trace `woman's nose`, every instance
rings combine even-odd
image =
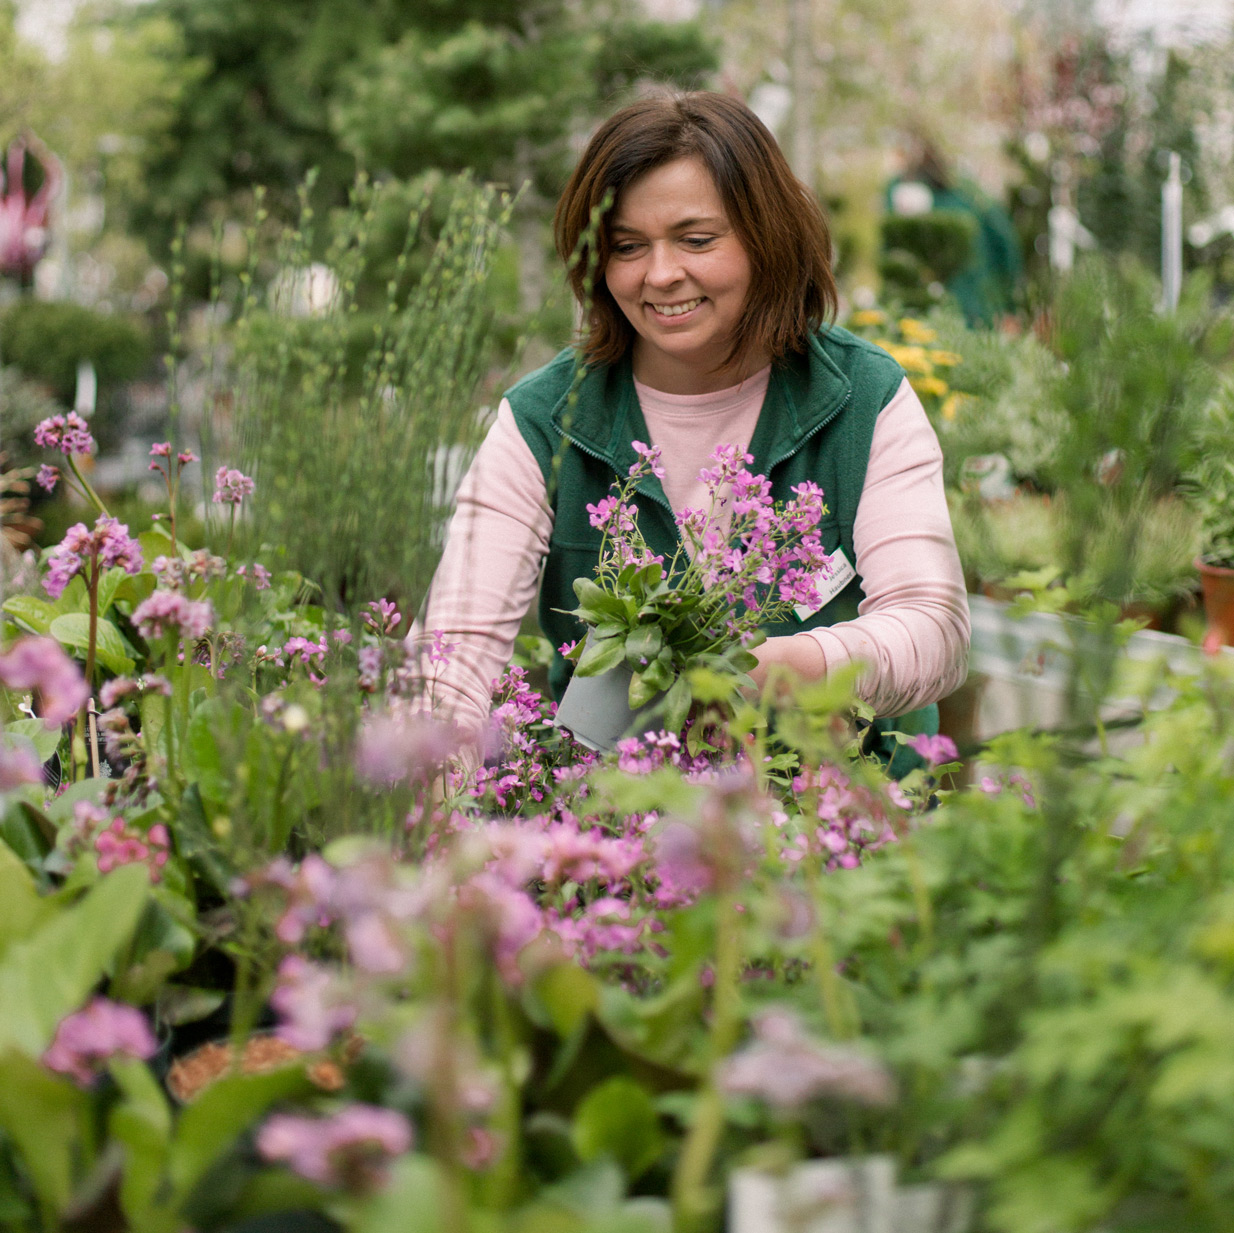
[[[671,245],[653,245],[650,250],[646,281],[655,287],[667,287],[681,280],[683,273],[678,255]]]

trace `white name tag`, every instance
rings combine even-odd
[[[796,605],[794,610],[799,619],[804,622],[818,612],[847,586],[856,576],[856,572],[845,556],[841,548],[837,548],[830,556],[830,566],[817,572],[813,580],[821,601],[819,605],[813,607],[803,604]]]

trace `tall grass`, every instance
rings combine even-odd
[[[300,224],[262,242],[263,218],[255,220],[229,360],[217,373],[211,436],[258,484],[245,536],[322,586],[326,601],[352,609],[377,595],[394,595],[415,611],[432,577],[455,489],[488,424],[476,394],[489,357],[488,339],[492,316],[488,286],[496,251],[513,205],[509,196],[464,176],[414,189],[408,212],[405,241],[377,306],[366,299],[377,221],[387,190],[360,182],[350,205],[319,230],[303,189]],[[317,304],[303,304],[307,271],[318,271]]]

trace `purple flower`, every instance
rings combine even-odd
[[[60,472],[58,467],[48,464],[42,464],[36,476],[36,483],[47,492],[52,492],[60,478]]]
[[[133,611],[133,621],[139,632],[145,639],[156,639],[168,634],[175,634],[194,641],[204,636],[213,624],[214,614],[210,601],[191,601],[176,591],[156,590]]]
[[[453,652],[458,649],[459,644],[455,642],[447,642],[443,631],[435,629],[432,633],[432,643],[428,650],[428,658],[431,663],[444,666],[449,664]]]
[[[351,1104],[330,1117],[322,1119],[290,1114],[274,1114],[263,1125],[257,1136],[257,1150],[267,1161],[285,1161],[293,1171],[310,1180],[326,1186],[339,1186],[358,1191],[368,1190],[384,1182],[386,1162],[410,1150],[413,1140],[412,1127],[404,1115],[394,1110],[363,1104]]]
[[[121,1055],[143,1060],[152,1056],[158,1047],[144,1015],[133,1007],[96,996],[84,1009],[68,1016],[58,1026],[52,1043],[43,1056],[43,1062],[51,1070],[72,1076],[82,1086],[90,1083],[104,1063],[113,1056]]]
[[[216,489],[212,499],[214,503],[239,505],[246,496],[252,494],[255,489],[255,480],[244,475],[238,470],[221,466],[216,473]]]
[[[44,580],[44,588],[53,599],[58,599],[74,576],[82,572],[88,562],[95,561],[99,569],[119,566],[130,574],[138,574],[143,564],[142,551],[137,540],[129,538],[128,526],[107,515],[100,515],[91,531],[82,522],[70,527],[61,543],[52,550],[48,559],[48,573]]]
[[[459,740],[455,729],[424,714],[396,715],[384,714],[371,717],[363,725],[357,742],[355,760],[358,773],[375,786],[386,787],[407,778],[420,779],[436,773],[445,761],[458,752]]]
[[[41,421],[34,430],[35,442],[45,448],[58,449],[65,455],[79,454],[88,455],[94,452],[95,442],[84,419],[71,411],[67,416],[57,415]]]
[[[383,598],[370,602],[367,606],[368,611],[363,614],[363,622],[376,632],[383,635],[391,635],[398,627],[402,618],[395,603]]]
[[[313,963],[294,953],[285,957],[278,968],[278,981],[269,1002],[282,1018],[276,1034],[293,1047],[310,1053],[325,1048],[336,1034],[350,1028],[356,1021],[358,1010],[345,996],[345,991],[328,969]]]
[[[47,637],[27,637],[18,640],[6,654],[0,655],[0,682],[12,689],[19,690],[36,689],[40,695],[42,718],[49,727],[57,726],[73,718],[89,698],[89,689],[76,663],[66,655],[54,639]]]
[[[956,760],[958,756],[957,747],[951,738],[943,734],[935,735],[919,734],[909,742],[909,746],[924,759],[933,766]]]
[[[628,473],[629,478],[634,478],[646,472],[650,473],[661,480],[665,478],[665,471],[661,463],[661,448],[657,446],[649,446],[643,442],[635,440],[631,443],[633,448],[640,459],[630,466]]]
[[[34,751],[25,747],[11,747],[6,744],[0,744],[0,792],[6,792],[26,784],[38,784],[42,782],[42,767]]]
[[[795,1012],[785,1007],[765,1010],[753,1022],[755,1041],[731,1056],[721,1068],[720,1085],[727,1093],[753,1096],[781,1109],[791,1111],[820,1096],[832,1096],[868,1104],[888,1104],[895,1096],[891,1076],[881,1064],[852,1050],[823,1044],[807,1036]]]

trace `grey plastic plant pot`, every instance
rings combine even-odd
[[[653,713],[660,698],[634,711],[628,706],[628,691],[633,672],[626,664],[620,664],[604,673],[588,677],[572,676],[557,711],[554,726],[568,729],[576,741],[595,752],[609,752],[625,737],[658,727]],[[646,716],[646,728],[639,726],[640,718]]]

